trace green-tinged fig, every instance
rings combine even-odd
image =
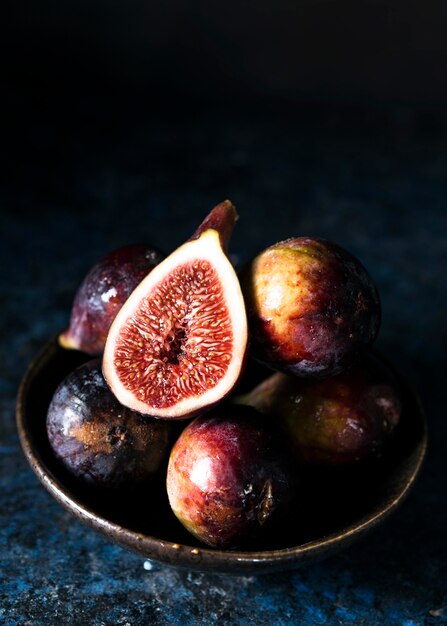
[[[169,451],[171,424],[143,416],[120,405],[109,389],[102,375],[100,359],[95,359],[75,369],[58,387],[50,403],[47,416],[47,426],[48,440],[55,455],[67,470],[75,477],[93,486],[109,489],[132,487],[147,481],[156,473]]]
[[[359,364],[348,371],[326,380],[306,380],[276,372],[246,395],[234,400],[252,406],[268,416],[285,431],[299,461],[314,464],[342,465],[361,460],[380,451],[387,438],[399,421],[401,410],[400,397],[391,379],[363,364]]]
[[[112,391],[122,404],[141,413],[163,418],[185,418],[199,413],[220,401],[230,392],[238,379],[244,362],[247,342],[247,326],[244,302],[237,276],[226,254],[226,248],[238,214],[231,203],[227,200],[214,208],[189,241],[180,247],[154,269],[136,288],[118,314],[110,329],[103,357],[103,372]]]
[[[252,353],[254,357],[274,369],[305,377],[325,377],[341,372],[351,363],[364,347],[372,343],[378,332],[380,321],[380,304],[377,290],[369,274],[357,259],[337,245],[323,240],[306,238],[293,238],[278,243],[266,249],[255,258],[242,275],[243,292],[246,302]]]
[[[226,405],[196,419],[186,427],[174,446],[170,456],[167,477],[167,491],[172,510],[185,527],[198,539],[212,547],[236,547],[263,535],[273,521],[280,519],[294,495],[293,478],[287,462],[287,452],[282,441],[260,414],[250,407]]]
[[[154,248],[141,245],[130,245],[116,250],[108,254],[92,267],[83,281],[76,294],[72,308],[69,328],[59,336],[59,342],[63,348],[80,350],[92,356],[96,356],[102,354],[109,329],[116,315],[133,290],[143,279],[163,258],[162,254]]]

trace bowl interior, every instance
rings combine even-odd
[[[246,551],[224,551],[205,548],[185,530],[170,511],[164,487],[163,467],[157,481],[138,492],[109,495],[98,494],[74,480],[59,464],[53,455],[46,434],[46,416],[48,405],[57,386],[69,372],[88,358],[83,353],[61,349],[55,339],[48,343],[28,369],[20,387],[17,404],[17,423],[23,450],[33,470],[42,483],[59,502],[84,522],[102,532],[115,541],[152,559],[175,565],[218,572],[244,573],[248,572],[259,573],[293,567],[302,561],[323,556],[348,544],[381,521],[401,502],[413,483],[420,468],[426,449],[425,421],[417,398],[394,371],[403,402],[402,419],[380,460],[359,465],[354,472],[350,468],[321,472],[312,471],[304,478],[299,502],[279,529],[274,527],[261,544],[254,544]]]

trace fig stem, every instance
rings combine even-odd
[[[215,206],[200,225],[192,236],[189,241],[197,239],[207,230],[212,229],[216,230],[219,234],[222,247],[227,252],[229,242],[236,222],[239,217],[234,206],[230,200],[226,200]]]
[[[62,333],[58,336],[58,342],[61,347],[68,350],[74,350],[78,349],[76,343],[72,338],[69,332],[69,329],[68,329]]]

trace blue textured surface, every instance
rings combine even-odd
[[[1,347],[0,370],[1,408],[0,453],[0,624],[44,626],[72,624],[136,626],[140,624],[257,624],[362,624],[415,625],[447,623],[447,505],[445,495],[446,422],[444,405],[447,337],[445,278],[447,262],[447,141],[406,128],[347,132],[337,123],[323,129],[255,121],[208,119],[194,123],[144,122],[119,131],[91,124],[62,135],[49,124],[29,126],[29,147],[20,159],[20,172],[13,165],[1,193]],[[413,493],[394,516],[367,538],[334,558],[275,576],[235,578],[177,570],[154,564],[114,545],[73,519],[43,490],[22,457],[14,424],[15,392],[27,364],[48,338],[66,324],[74,291],[92,262],[115,246],[138,241],[152,242],[167,252],[186,239],[209,208],[227,196],[235,202],[241,216],[231,248],[240,262],[272,242],[293,235],[316,235],[336,240],[359,257],[375,277],[382,295],[384,319],[378,346],[392,357],[420,393],[428,414],[431,442],[427,463]]]

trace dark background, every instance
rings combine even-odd
[[[254,106],[263,107],[266,101],[366,104],[397,103],[406,107],[416,104],[442,107],[446,103],[447,89],[445,82],[447,46],[445,35],[447,9],[443,0],[413,1],[282,0],[274,5],[265,1],[215,3],[205,2],[122,2],[99,0],[77,2],[10,2],[10,13],[4,13],[7,60],[17,75],[12,81],[26,100],[34,93],[44,100],[69,93],[75,99],[108,91],[120,99],[130,99],[138,93],[147,104],[173,97],[179,107],[190,99],[212,101],[247,100]]]
[[[441,1],[399,2],[316,0],[224,3],[59,1],[2,4],[2,132],[0,281],[1,391],[0,624],[209,624],[220,623],[291,624],[440,624],[446,621],[446,542],[444,381],[446,368],[447,168],[446,116],[447,94],[447,6]],[[267,245],[291,235],[314,235],[336,240],[360,258],[376,280],[383,300],[383,325],[377,345],[390,356],[421,395],[429,420],[430,448],[424,471],[407,503],[380,529],[336,558],[274,577],[230,578],[172,570],[159,566],[144,570],[142,559],[110,544],[67,515],[38,484],[21,455],[14,424],[15,392],[26,366],[46,340],[66,325],[74,292],[91,264],[112,248],[137,241],[150,242],[168,252],[186,239],[211,207],[228,196],[241,213],[230,250],[236,262],[243,262]]]

